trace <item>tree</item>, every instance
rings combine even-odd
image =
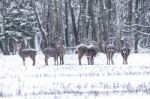
[[[75,44],[78,45],[79,43],[79,34],[78,33],[76,24],[75,19],[74,10],[71,3],[71,0],[69,0],[69,3],[68,1],[70,10],[72,22],[72,26],[75,38]]]
[[[17,39],[21,38],[23,39],[28,38],[25,40],[33,39],[35,34],[34,26],[35,26],[34,22],[34,17],[32,17],[31,7],[29,6],[29,2],[27,1],[21,1],[21,2],[18,0],[14,1],[4,0],[0,3],[3,5],[1,9],[2,21],[3,19],[2,23],[1,36],[2,48],[3,54],[7,55],[12,54],[14,54],[15,47],[15,43]],[[34,46],[33,44],[32,47]]]
[[[69,39],[68,36],[69,38],[68,31],[68,0],[65,0],[65,41],[67,48],[69,45]]]
[[[149,6],[150,0],[1,0],[0,3],[1,4],[0,9],[1,22],[0,23],[1,27],[0,36],[0,47],[4,54],[12,54],[15,44],[13,42],[20,38],[27,42],[26,47],[30,47],[34,48],[42,44],[42,49],[48,46],[52,46],[53,40],[57,36],[65,41],[65,45],[74,47],[76,45],[90,41],[101,42],[100,44],[111,42],[115,42],[114,43],[118,50],[121,46],[121,39],[123,38],[127,42],[133,42],[129,44],[137,53],[139,44],[142,47],[149,47],[150,37],[150,28],[149,30],[150,20]]]
[[[48,42],[47,37],[46,33],[47,34],[44,29],[39,18],[39,16],[36,9],[35,1],[33,0],[32,3],[33,9],[35,13],[36,18],[38,23],[39,29],[42,35],[43,40],[42,41],[42,46],[41,44],[42,49],[45,49],[43,48],[48,47]]]

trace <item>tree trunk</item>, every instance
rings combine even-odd
[[[65,17],[66,15],[65,20],[65,41],[67,48],[69,46],[69,42],[68,35],[69,37],[68,32],[68,0],[66,0],[65,3]]]
[[[4,35],[2,36],[6,36],[3,34],[6,34],[5,27],[5,21],[6,11],[5,0],[2,0],[2,21],[1,25],[2,23],[1,28],[1,33]],[[2,41],[2,50],[4,55],[9,55],[10,54],[9,51],[9,47],[8,38],[4,37],[4,39]]]
[[[39,29],[42,35],[43,40],[42,43],[44,45],[41,45],[42,49],[43,49],[48,46],[48,43],[47,34],[42,26],[39,16],[36,10],[35,0],[34,2],[34,0],[32,1],[33,7],[33,9],[35,13],[36,19],[38,23]]]
[[[116,47],[118,51],[120,51],[121,45],[121,40],[122,36],[121,27],[122,29],[121,24],[122,26],[121,21],[121,7],[120,3],[121,5],[120,0],[116,0],[116,10],[117,14],[116,12],[117,25],[118,26],[116,35],[117,37],[117,45],[116,43],[117,46]]]
[[[107,27],[106,14],[106,12],[104,8],[104,2],[103,4],[104,0],[99,0],[100,4],[100,7],[101,11],[100,12],[101,20],[102,24],[101,22],[102,26],[101,24],[102,28],[101,32],[102,30],[102,37],[104,41],[108,41],[109,37]]]
[[[3,40],[2,42],[3,52],[4,55],[9,55],[8,47],[8,43],[7,40]]]
[[[46,22],[47,20],[46,27],[46,32],[48,33],[47,37],[48,41],[48,45],[51,45],[52,41],[51,39],[52,37],[52,31],[51,33],[52,29],[52,25],[50,24],[52,24],[51,20],[52,16],[51,18],[51,13],[52,9],[51,11],[51,5],[52,1],[50,0],[48,0],[48,9],[47,14],[47,18]]]
[[[94,1],[90,0],[88,2],[88,16],[90,17],[91,21],[92,35],[91,34],[92,38],[91,40],[97,41],[96,29],[95,18],[94,11],[94,7],[93,9],[95,1],[93,0]]]
[[[56,0],[54,0],[54,37],[58,37],[59,35],[59,30],[58,17],[58,1]]]
[[[58,8],[59,12],[58,10],[58,17],[59,15],[58,20],[59,24],[58,22],[59,26],[59,33],[60,35],[59,36],[63,38],[64,36],[64,29],[63,25],[64,27],[63,16],[63,7],[62,2],[63,4],[62,0],[59,0],[58,4],[59,6],[58,5],[59,10]]]
[[[74,10],[72,6],[71,5],[71,0],[69,0],[69,5],[71,14],[72,24],[74,34],[75,38],[75,45],[78,45],[79,44],[79,40],[78,33],[75,20]]]
[[[132,23],[132,13],[133,15],[132,10],[132,0],[130,0],[128,4],[128,14],[127,21],[129,24],[130,26]],[[130,30],[131,30],[131,29],[130,28]]]
[[[80,37],[80,42],[84,43],[85,42],[86,42],[88,36],[86,36],[86,24],[87,26],[86,19],[86,7],[87,1],[85,0],[81,0],[80,7],[80,12],[79,17],[78,21],[79,19],[78,25],[78,29]]]
[[[139,22],[139,12],[138,11],[139,7],[138,4],[139,6],[139,1],[137,0],[133,3],[135,3],[135,9],[134,16],[135,24],[138,24]],[[134,36],[134,53],[138,53],[138,41],[140,40],[139,35],[137,32]],[[136,30],[140,31],[140,27],[136,26],[135,29]],[[138,17],[135,16],[138,15]],[[135,32],[136,32],[136,31],[135,30]]]

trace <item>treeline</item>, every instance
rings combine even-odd
[[[121,43],[122,38],[127,42],[128,42],[135,52],[138,52],[138,46],[145,48],[149,48],[150,44],[150,37],[149,39],[150,31],[150,11],[149,13],[150,5],[150,0],[0,0],[0,48],[3,54],[8,55],[15,54],[16,50],[16,46],[15,42],[20,40],[25,43],[25,47],[31,48],[29,47],[35,48],[38,50],[42,48],[47,46],[51,46],[55,37],[58,37],[63,40],[65,47],[73,47],[81,43],[84,43],[90,41],[94,41],[99,43],[97,44],[104,44],[107,42],[113,42],[119,50]]]

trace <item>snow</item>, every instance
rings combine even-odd
[[[78,59],[76,54],[68,54],[64,56],[65,61],[65,65],[55,66],[52,58],[49,59],[49,66],[45,66],[43,53],[38,53],[36,60],[36,66],[32,66],[32,61],[28,58],[26,61],[26,66],[23,66],[21,58],[17,55],[7,56],[0,55],[0,99],[58,99],[108,99],[113,98],[117,99],[134,98],[139,98],[148,99],[150,94],[150,63],[149,58],[150,60],[150,54],[146,53],[134,54],[132,53],[129,57],[128,65],[122,65],[122,58],[120,54],[115,54],[114,59],[115,65],[106,65],[106,56],[100,52],[95,59],[95,65],[87,65],[86,57],[82,57],[82,65],[78,65]]]

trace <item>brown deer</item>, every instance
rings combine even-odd
[[[54,57],[54,65],[56,65],[57,64],[58,66],[58,53],[57,48],[53,47],[48,47],[44,49],[43,52],[43,53],[45,57],[45,65],[48,65],[48,61],[49,57]]]
[[[128,57],[130,53],[130,48],[126,46],[122,47],[120,51],[123,59],[123,64],[128,64],[127,59],[128,61]]]
[[[116,49],[114,45],[113,44],[109,44],[107,45],[105,51],[106,49],[105,53],[106,52],[107,61],[107,65],[113,64],[112,65],[114,64],[113,57]]]
[[[28,49],[24,48],[23,47],[22,43],[18,43],[17,46],[18,53],[20,57],[21,57],[23,61],[23,65],[25,66],[25,58],[30,57],[33,62],[33,67],[35,64],[36,59],[35,59],[37,52],[35,49],[29,48]]]
[[[131,50],[130,49],[129,45],[125,40],[124,38],[121,38],[121,46],[122,46],[120,50],[122,58],[123,58],[123,64],[128,64],[128,60],[127,62],[128,59],[128,55],[129,56]]]
[[[64,60],[65,48],[63,44],[63,41],[61,39],[57,38],[55,38],[54,41],[54,46],[57,50],[57,53],[59,54],[57,54],[60,59],[60,65],[63,65],[64,64]]]
[[[56,37],[53,41],[53,46],[51,47],[46,47],[43,51],[43,53],[45,57],[45,65],[48,65],[48,61],[49,57],[54,57],[54,65],[58,65],[58,56],[60,59],[60,65],[63,65],[64,63],[64,59],[65,49],[61,40],[57,38]]]
[[[97,54],[97,50],[95,46],[93,45],[89,45],[91,46],[88,46],[86,51],[85,53],[86,57],[87,55],[88,65],[94,65],[94,56],[98,55]]]
[[[84,44],[80,44],[79,46],[78,44],[76,51],[76,55],[78,53],[79,66],[80,64],[81,66],[81,60],[83,56],[83,55],[87,56],[88,65],[93,65],[94,63],[94,56],[96,56],[97,52],[96,47],[94,45],[90,46],[88,46]]]

